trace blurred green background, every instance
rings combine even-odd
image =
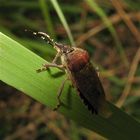
[[[25,28],[29,31],[40,31],[47,32],[52,37],[59,42],[66,44],[74,45],[85,49],[89,52],[91,60],[95,66],[98,66],[100,71],[100,78],[103,84],[106,94],[106,99],[122,108],[136,119],[140,121],[140,51],[140,1],[122,0],[111,0],[113,1],[105,0],[89,0],[85,1],[63,0],[56,1],[46,0],[18,0],[20,1],[12,0],[0,0],[0,31],[14,39],[48,61],[52,60],[56,53],[54,49],[47,46],[45,41],[41,40],[41,38],[33,36],[31,32],[25,32]],[[79,126],[65,117],[37,102],[13,88],[0,81],[0,139],[9,140],[16,140],[20,139],[27,140],[46,140],[102,140],[106,139],[97,134]]]

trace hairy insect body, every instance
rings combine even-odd
[[[74,47],[72,47],[55,42],[46,34],[42,32],[38,32],[38,34],[45,36],[47,39],[49,44],[53,46],[57,51],[57,54],[52,63],[46,64],[44,64],[42,68],[38,69],[37,72],[40,72],[48,69],[48,67],[56,67],[62,70],[62,69],[65,70],[68,75],[68,78],[64,81],[62,83],[61,87],[58,91],[58,97],[57,95],[58,103],[55,109],[55,110],[59,108],[62,103],[60,99],[61,94],[65,83],[67,79],[70,79],[71,80],[73,85],[77,90],[80,96],[88,107],[94,114],[100,114],[104,116],[104,117],[108,117],[110,115],[110,111],[108,109],[107,103],[106,103],[104,90],[97,74],[93,66],[90,62],[88,52],[82,49]],[[61,56],[62,64],[57,64],[57,61]]]
[[[77,48],[73,48],[75,49],[71,52],[63,55],[62,64],[65,65],[67,71],[70,79],[71,79],[74,86],[77,90],[80,96],[91,111],[96,114],[100,113],[101,110],[103,105],[105,102],[105,97],[103,88],[96,72],[93,66],[90,62],[88,53],[85,50]]]

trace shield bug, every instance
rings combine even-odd
[[[87,51],[80,48],[72,47],[55,42],[54,40],[50,38],[50,36],[45,33],[41,32],[33,33],[35,34],[39,34],[41,35],[43,39],[47,39],[48,43],[54,47],[57,51],[57,53],[55,57],[51,63],[44,64],[42,68],[38,69],[37,72],[41,72],[46,70],[50,67],[56,67],[60,69],[65,70],[68,75],[68,77],[62,84],[60,89],[58,93],[58,103],[55,109],[55,110],[59,108],[60,107],[62,102],[61,103],[60,97],[65,83],[68,79],[72,81],[72,84],[76,89],[84,103],[88,106],[88,109],[92,111],[92,113],[96,114],[100,114],[106,116],[108,116],[108,107],[105,99],[105,95],[103,87],[100,81],[97,73],[90,61],[89,55]],[[57,61],[60,56],[61,60],[61,64],[59,65],[58,66]]]

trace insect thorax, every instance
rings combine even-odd
[[[84,50],[79,48],[74,48],[73,46],[73,51],[72,51],[68,53],[64,53],[62,56],[62,64],[67,67],[70,71],[75,72],[77,72],[81,70],[89,61],[89,56],[87,52],[87,51]]]

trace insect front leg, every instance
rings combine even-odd
[[[60,65],[56,64],[56,63],[58,59],[61,55],[61,54],[62,53],[58,52],[52,62],[53,63],[49,63],[43,64],[41,68],[37,70],[38,73],[44,71],[45,71],[50,67],[54,67],[58,68],[62,70],[64,70],[64,66],[62,65]]]
[[[62,83],[59,89],[57,94],[57,98],[58,102],[55,108],[53,109],[54,111],[58,109],[62,104],[62,102],[60,98],[62,94],[62,92],[64,88],[64,86],[66,82],[69,78],[66,78]]]
[[[45,71],[50,67],[54,67],[59,68],[59,69],[64,71],[64,66],[62,65],[60,65],[52,63],[46,63],[48,64],[43,64],[43,65],[40,69],[36,70],[39,74],[39,72]]]

